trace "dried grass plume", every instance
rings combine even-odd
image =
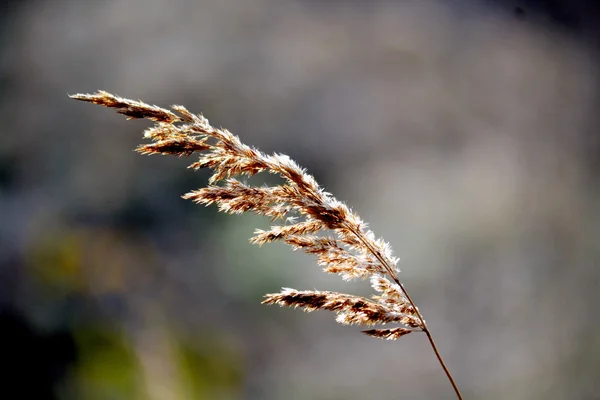
[[[368,327],[361,332],[371,337],[394,340],[416,331],[425,333],[458,398],[462,398],[455,383],[439,353],[424,319],[398,278],[397,259],[388,243],[377,237],[357,214],[318,185],[314,178],[287,156],[282,154],[265,154],[242,143],[239,138],[227,130],[214,128],[204,116],[192,114],[182,106],[171,106],[172,111],[138,101],[122,98],[103,91],[92,94],[77,94],[69,97],[114,109],[129,119],[145,118],[155,122],[153,127],[146,129],[144,136],[153,142],[136,148],[139,153],[184,156],[200,153],[200,158],[188,167],[194,169],[207,168],[213,171],[206,187],[186,193],[183,198],[205,205],[216,204],[220,211],[232,214],[251,212],[268,217],[273,222],[282,221],[266,230],[256,230],[250,242],[260,245],[276,241],[285,242],[293,248],[314,255],[317,262],[326,272],[339,275],[345,280],[368,278],[376,294],[369,298],[334,292],[313,290],[301,291],[284,287],[280,293],[267,294],[263,303],[299,308],[306,311],[323,310],[334,312],[338,323]],[[282,185],[256,187],[248,184],[237,178],[252,176],[264,171],[282,176],[284,181]]]

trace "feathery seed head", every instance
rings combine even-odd
[[[405,295],[397,277],[396,259],[388,244],[373,233],[355,212],[320,187],[314,178],[289,157],[283,154],[267,155],[242,143],[240,139],[227,130],[213,127],[205,117],[193,114],[182,106],[171,106],[172,111],[137,101],[122,98],[103,91],[92,94],[75,94],[72,98],[112,108],[129,119],[144,118],[154,121],[156,126],[145,130],[144,136],[154,142],[139,146],[137,151],[143,154],[157,154],[183,156],[200,155],[199,159],[190,165],[191,169],[209,168],[213,173],[206,187],[188,193],[182,197],[203,205],[217,204],[219,211],[232,214],[251,212],[271,218],[287,221],[286,225],[275,225],[267,230],[256,230],[250,242],[260,245],[280,240],[295,249],[315,255],[318,263],[326,272],[338,274],[345,280],[370,277],[372,286],[380,294],[370,299],[334,292],[283,290],[279,293],[268,295],[263,303],[299,307],[306,311],[325,310],[335,312],[339,323],[365,325],[396,323],[405,327],[364,331],[370,336],[387,339],[396,339],[424,326],[422,319]],[[284,184],[267,187],[257,187],[240,182],[235,176],[251,176],[264,171],[279,175],[285,180]]]

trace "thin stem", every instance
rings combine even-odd
[[[433,350],[439,362],[452,386],[459,400],[463,399],[455,381],[454,380],[441,356],[430,331],[417,307],[415,305],[408,293],[404,287],[394,275],[393,280],[399,285],[407,299],[416,312],[417,316],[423,325],[422,329],[426,334]]]
[[[402,284],[399,280],[391,267],[380,253],[380,252],[373,248],[369,242],[364,236],[361,231],[356,230],[354,227],[348,227],[363,243],[385,268],[390,276],[401,289],[408,301],[415,311],[418,318],[422,325],[422,329],[426,334],[433,350],[438,360],[453,388],[459,400],[464,400],[457,386],[438,349],[434,341],[431,333],[423,317],[408,293]]]
[[[439,362],[447,376],[456,394],[458,399],[462,400],[463,399],[455,381],[454,380],[442,358],[434,341],[430,331],[426,326],[424,330],[426,334]]]

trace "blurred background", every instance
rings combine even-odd
[[[247,243],[255,228],[266,228],[269,222],[252,216],[231,216],[181,200],[180,195],[205,185],[208,173],[187,171],[188,159],[140,156],[133,152],[148,122],[126,120],[112,111],[67,99],[67,94],[104,90],[157,105],[183,104],[267,152],[285,152],[310,171],[326,189],[354,208],[401,256],[401,277],[423,313],[464,396],[469,399],[600,399],[600,268],[600,199],[599,82],[600,6],[591,1],[465,1],[170,0],[13,0],[0,3],[0,398],[185,400],[192,399],[453,399],[453,393],[423,334],[412,334],[394,343],[368,338],[358,328],[338,326],[331,315],[260,306],[262,295],[287,287],[370,294],[368,282],[344,283],[321,272],[312,259],[277,244],[258,248]]]

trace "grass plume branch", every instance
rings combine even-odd
[[[269,230],[256,230],[250,242],[259,245],[280,241],[316,257],[318,263],[326,272],[339,275],[345,280],[368,278],[375,293],[370,299],[342,293],[312,290],[306,291],[284,288],[279,293],[267,294],[263,303],[303,309],[305,311],[325,310],[335,313],[337,322],[348,325],[372,326],[393,324],[397,326],[363,330],[366,335],[381,339],[394,340],[416,331],[425,332],[435,354],[458,398],[462,399],[460,392],[441,356],[425,320],[398,277],[397,260],[389,244],[375,236],[357,214],[318,185],[314,178],[287,156],[282,154],[268,155],[242,143],[239,138],[227,130],[214,128],[204,116],[193,114],[182,106],[172,106],[170,110],[138,101],[122,98],[103,91],[92,94],[77,94],[69,97],[110,108],[130,119],[147,119],[155,122],[154,126],[145,130],[144,136],[153,143],[138,146],[137,151],[143,154],[157,154],[189,157],[195,153],[200,157],[188,167],[195,170],[205,168],[212,170],[207,187],[189,192],[182,197],[205,206],[216,204],[219,211],[232,214],[251,212],[270,218],[272,222],[279,220],[285,221],[284,225],[272,225]],[[262,172],[280,175],[284,181],[282,185],[255,187],[240,181],[237,177],[252,176]]]

